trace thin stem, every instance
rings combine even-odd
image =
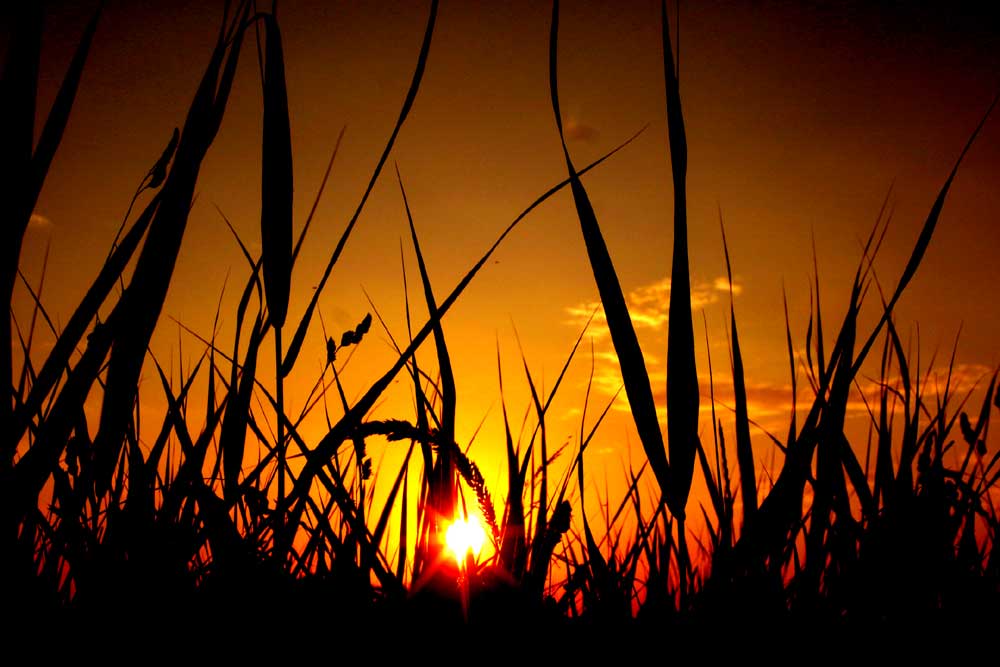
[[[279,559],[283,562],[286,552],[286,535],[284,503],[285,497],[285,475],[286,457],[284,421],[282,417],[284,413],[283,378],[281,370],[282,350],[281,333],[283,329],[279,326],[275,326],[275,362],[276,384],[276,409],[278,413],[277,424],[277,436],[278,468],[277,472],[278,484],[278,497],[277,506],[279,510],[275,535],[275,545]]]

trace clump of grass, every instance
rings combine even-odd
[[[873,261],[885,232],[881,214],[864,248],[865,257],[856,273],[846,314],[828,359],[824,352],[818,278],[816,285],[815,337],[817,366],[814,371],[810,347],[813,325],[811,313],[807,335],[807,354],[815,398],[804,424],[797,432],[794,413],[786,446],[774,439],[786,458],[769,494],[758,505],[756,473],[735,309],[731,305],[730,322],[735,397],[736,449],[743,509],[742,532],[731,548],[732,503],[727,465],[716,451],[717,472],[713,474],[697,434],[699,391],[695,366],[691,314],[685,183],[687,145],[665,2],[661,6],[668,135],[673,179],[674,233],[667,367],[668,461],[664,453],[646,368],[614,268],[586,190],[575,171],[562,132],[556,73],[559,2],[553,4],[550,56],[551,97],[580,224],[636,426],[666,506],[676,519],[677,532],[669,547],[675,551],[679,588],[676,603],[681,609],[700,608],[719,614],[726,606],[747,612],[767,598],[773,612],[795,609],[808,612],[865,614],[847,598],[863,544],[876,524],[892,520],[877,498],[892,483],[889,424],[894,411],[884,400],[877,420],[880,434],[875,493],[844,431],[846,407],[862,363],[892,317],[893,309],[925,255],[957,169],[996,103],[995,99],[966,144],[934,202],[892,296],[883,302],[880,320],[858,348],[858,315],[873,277]],[[946,561],[956,556],[957,526],[965,525],[965,568],[980,572],[985,559],[975,542],[975,522],[970,505],[981,509],[980,516],[991,516],[992,500],[986,485],[966,477],[969,456],[959,469],[946,469],[943,462],[948,428],[947,389],[923,438],[938,445],[916,444],[916,410],[907,391],[907,425],[899,476],[908,496],[933,498],[943,524],[940,532],[919,550],[937,550]],[[687,502],[696,454],[700,456],[716,515],[714,532],[711,519],[705,515],[713,547],[711,577],[704,582],[711,595],[692,596],[699,585],[690,566],[685,526]],[[651,579],[661,588],[655,598],[672,597],[672,590],[663,591],[671,554],[651,554],[647,558]],[[605,570],[584,519],[589,567],[593,573]],[[970,447],[982,449],[969,420],[964,433]],[[723,242],[727,274],[732,285],[731,263],[723,229]],[[920,450],[916,481],[908,467]],[[794,380],[794,359],[789,328],[787,342]],[[949,570],[944,561],[931,566],[939,575]],[[804,564],[797,544],[804,534]],[[807,508],[804,497],[807,484],[812,494]],[[898,338],[891,325],[885,341]],[[883,363],[883,383],[888,383],[887,366]],[[723,440],[721,425],[715,438],[717,444]],[[898,358],[906,360],[899,345],[895,345]],[[649,538],[640,530],[637,544]],[[941,582],[931,588],[943,595]]]

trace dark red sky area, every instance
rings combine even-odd
[[[1000,18],[983,3],[698,1],[680,7],[681,89],[690,149],[689,199],[699,372],[707,372],[700,311],[705,311],[716,370],[726,376],[728,299],[719,278],[725,274],[717,210],[723,208],[738,291],[736,301],[754,416],[774,429],[787,422],[788,373],[780,299],[785,285],[797,347],[804,346],[814,236],[827,327],[840,316],[865,237],[891,184],[894,218],[876,267],[887,291],[894,286],[932,202],[965,141],[1000,87]],[[437,293],[449,290],[510,219],[565,174],[548,95],[548,2],[442,2],[424,82],[392,157],[400,165]],[[221,21],[221,3],[184,1],[157,3],[108,1],[65,138],[50,172],[22,258],[25,274],[37,281],[46,244],[52,242],[45,302],[64,321],[103,259],[134,189],[186,112]],[[565,2],[560,37],[560,92],[574,160],[582,165],[648,124],[641,138],[585,180],[629,301],[655,387],[663,387],[672,203],[666,142],[659,2]],[[415,65],[429,3],[286,2],[280,6],[293,130],[297,225],[301,226],[341,126],[348,128],[329,188],[295,274],[289,318],[296,322],[343,227],[354,210],[394,121]],[[519,228],[445,321],[459,383],[460,437],[468,438],[492,405],[480,448],[488,461],[498,422],[494,347],[498,337],[515,386],[521,374],[511,322],[516,326],[535,374],[552,380],[579,331],[579,317],[597,297],[571,201],[566,193],[542,207]],[[899,311],[900,330],[913,333],[919,320],[924,361],[938,347],[944,357],[964,321],[959,357],[971,376],[996,364],[1000,311],[993,302],[1000,244],[1000,118],[988,124],[959,173],[930,250]],[[154,352],[178,357],[178,334],[170,316],[207,335],[228,272],[230,282],[223,300],[223,336],[231,336],[232,316],[247,267],[213,206],[224,210],[247,242],[259,248],[260,77],[251,39],[246,48],[224,125],[207,159]],[[370,310],[360,286],[365,286],[396,335],[405,331],[398,240],[408,232],[398,188],[386,170],[320,304],[326,326],[341,332]],[[47,110],[93,2],[52,3],[43,46],[41,109]],[[376,338],[354,361],[347,385],[357,392],[391,361],[386,343]],[[598,323],[594,330],[598,386],[608,394],[617,384],[611,348]],[[586,360],[568,385],[560,413],[567,436],[576,431]],[[605,451],[617,461],[631,435],[621,412],[605,429]],[[303,388],[317,375],[324,355],[318,326],[307,347]],[[405,391],[382,409],[408,410]],[[197,343],[187,337],[183,357],[197,353]],[[525,394],[510,390],[519,412]]]

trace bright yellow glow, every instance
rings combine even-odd
[[[479,520],[475,516],[471,516],[466,519],[459,519],[453,522],[446,532],[446,543],[458,563],[462,563],[470,551],[477,558],[486,540],[486,534]]]

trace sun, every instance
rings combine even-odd
[[[453,522],[446,531],[445,540],[448,547],[459,564],[463,563],[467,554],[471,552],[477,558],[486,540],[486,534],[479,520],[474,516],[470,516],[465,519],[458,519]]]

